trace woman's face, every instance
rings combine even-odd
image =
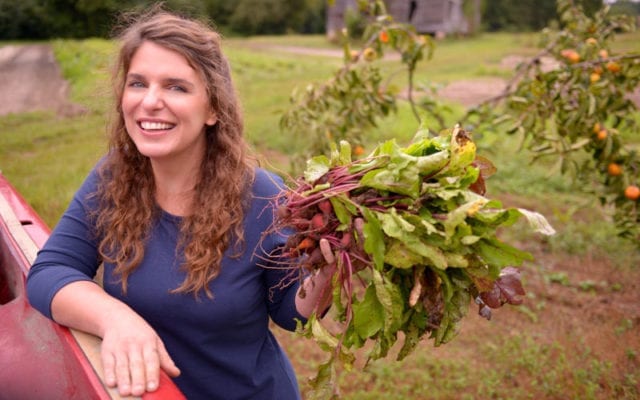
[[[217,120],[215,113],[211,110],[204,83],[198,73],[190,66],[185,57],[176,52],[147,41],[138,48],[133,57],[126,78],[121,104],[125,125],[128,133],[139,151],[153,161],[188,161],[201,160],[205,151],[206,142],[204,133],[205,125],[214,125]]]

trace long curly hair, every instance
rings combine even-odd
[[[219,274],[224,252],[230,247],[238,256],[244,240],[243,219],[248,199],[248,191],[254,178],[254,164],[248,153],[248,147],[243,138],[243,119],[232,81],[228,63],[221,50],[221,36],[205,22],[184,18],[159,8],[142,15],[128,17],[125,27],[119,34],[120,47],[113,73],[115,113],[109,128],[109,151],[99,170],[100,182],[96,195],[99,203],[95,217],[97,233],[100,240],[99,251],[104,260],[115,264],[125,293],[127,289],[127,279],[143,259],[146,240],[159,211],[155,198],[156,188],[149,159],[140,153],[126,131],[121,104],[126,77],[134,54],[144,41],[148,41],[181,54],[200,75],[205,84],[209,102],[217,117],[216,125],[206,127],[206,152],[201,164],[189,215],[182,218],[177,255],[181,249],[184,254],[185,281],[173,291],[200,294],[203,290],[208,297],[213,297],[208,284]]]

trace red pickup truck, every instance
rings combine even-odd
[[[0,400],[18,399],[22,400],[121,399],[117,391],[104,386],[100,358],[100,339],[86,333],[63,327],[44,317],[29,305],[25,291],[26,274],[38,251],[50,235],[50,230],[10,183],[0,173]],[[162,373],[159,390],[142,395],[143,400],[178,400],[186,398],[167,376]]]

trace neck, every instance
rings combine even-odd
[[[156,200],[161,208],[171,214],[181,216],[185,216],[189,214],[191,210],[191,203],[193,199],[195,187],[199,173],[199,162],[187,162],[175,163],[165,162],[158,160],[151,160],[156,188]]]

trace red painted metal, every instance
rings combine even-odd
[[[111,395],[105,388],[94,368],[70,331],[43,316],[29,305],[25,291],[26,275],[30,266],[26,256],[17,242],[10,226],[0,217],[0,400],[61,399],[112,399]],[[39,249],[50,235],[50,229],[5,178],[0,173],[0,196],[4,197],[25,231]],[[141,396],[143,400],[177,400],[186,398],[164,372],[158,390]]]

